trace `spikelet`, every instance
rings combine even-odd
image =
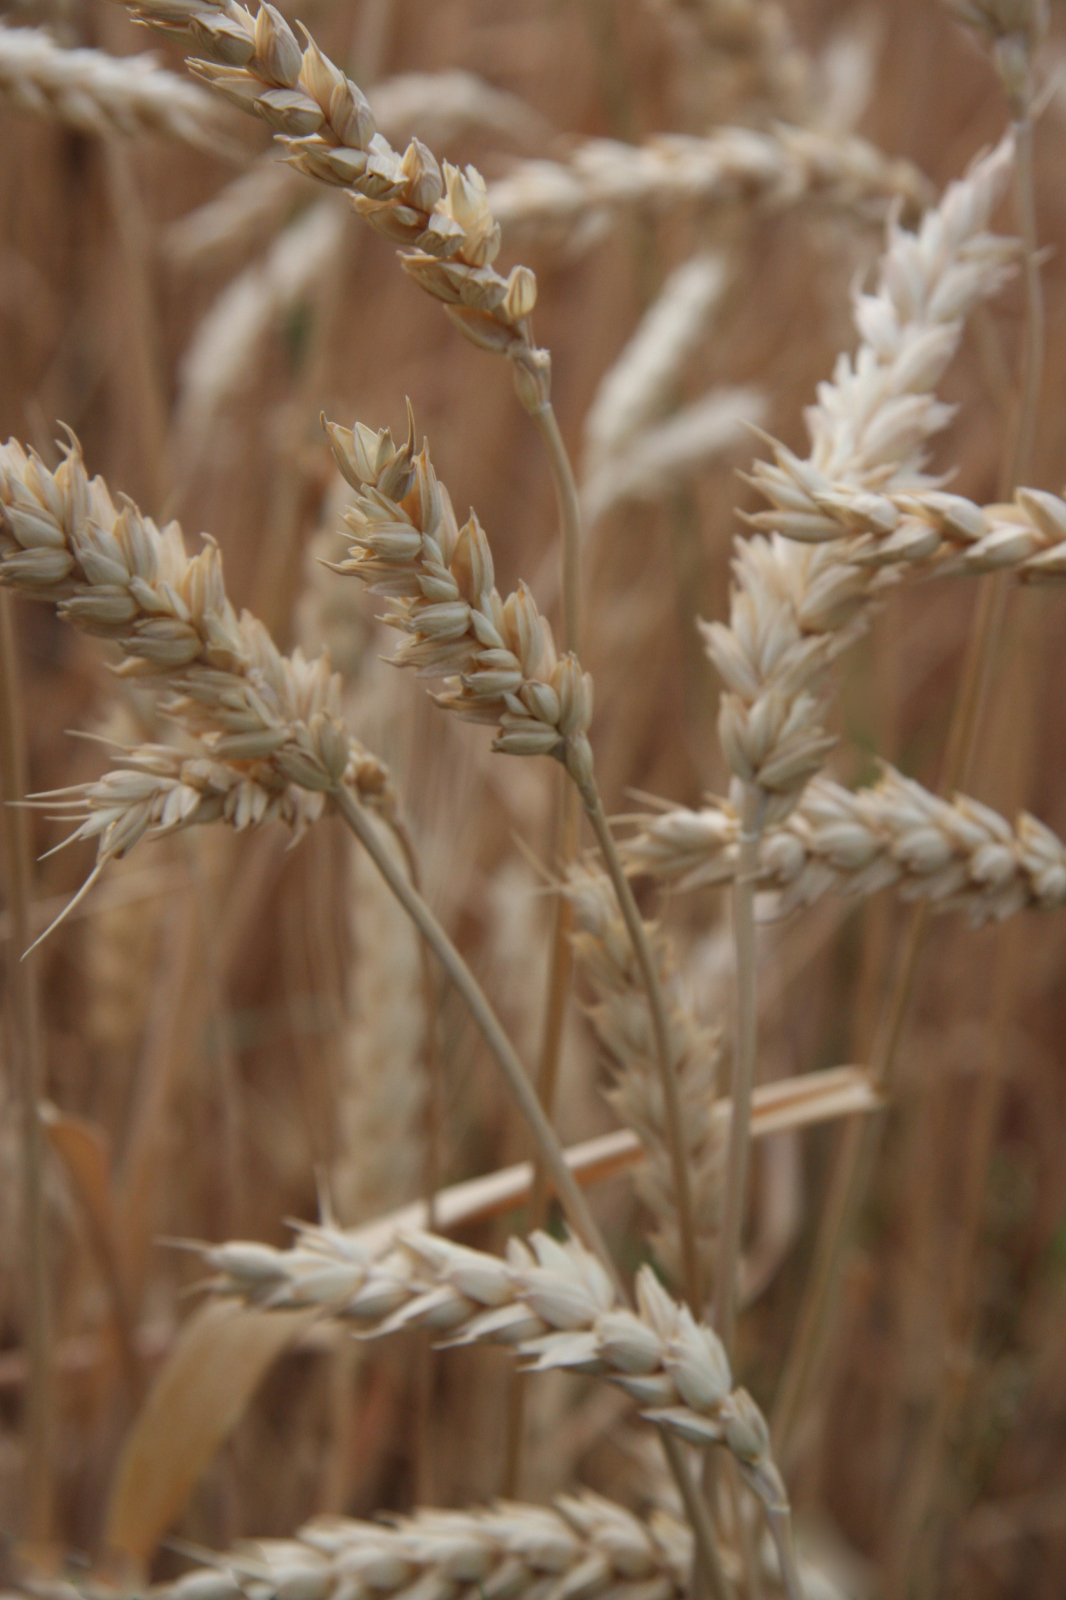
[[[936,488],[917,488],[907,491],[872,491],[843,479],[802,487],[795,457],[778,445],[775,450],[777,468],[792,483],[794,515],[771,511],[757,513],[748,519],[755,527],[771,529],[783,522],[783,531],[799,543],[818,544],[832,541],[830,556],[840,563],[875,573],[880,569],[923,567],[942,575],[1010,571],[1026,584],[1058,584],[1066,574],[1066,499],[1043,490],[1020,487],[1011,503],[981,507],[962,496]],[[780,502],[784,495],[779,480],[769,492]]]
[[[587,867],[573,867],[563,888],[574,910],[575,931],[572,938],[578,965],[596,999],[588,1013],[598,1036],[612,1060],[613,1082],[606,1096],[622,1123],[636,1133],[649,1157],[636,1178],[637,1190],[658,1224],[653,1240],[658,1256],[676,1279],[681,1263],[670,1153],[666,1141],[666,1119],[651,1015],[636,959],[609,879]],[[644,924],[667,999],[671,1047],[682,1112],[682,1133],[691,1186],[695,1231],[702,1265],[712,1258],[718,1225],[725,1128],[710,1112],[718,1089],[723,1047],[720,1033],[700,1024],[682,997],[666,936],[655,924]]]
[[[492,131],[532,147],[545,141],[552,130],[518,96],[495,89],[473,73],[457,70],[434,73],[404,73],[367,88],[367,96],[376,124],[386,138],[405,144],[415,137],[432,146],[447,145],[474,130]],[[230,182],[220,193],[171,225],[165,233],[165,249],[185,267],[206,265],[268,239],[285,215],[306,198],[307,188],[299,172],[271,157]]]
[[[778,892],[781,913],[809,904],[828,891],[862,897],[894,885],[906,900],[929,900],[936,908],[964,910],[974,924],[1005,918],[1027,908],[1053,910],[1066,905],[1066,846],[1043,824],[1024,813],[1013,826],[989,808],[963,795],[946,802],[888,767],[875,787],[852,792],[824,777],[814,778],[787,819],[764,833],[759,850],[758,887]],[[721,803],[698,811],[675,810],[646,820],[643,830],[622,848],[628,867],[687,888],[730,880],[737,870],[740,824],[735,807]]]

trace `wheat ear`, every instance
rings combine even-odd
[[[553,1508],[506,1502],[484,1509],[458,1511],[421,1509],[408,1516],[375,1523],[322,1516],[305,1525],[292,1539],[248,1541],[230,1554],[197,1553],[208,1566],[158,1588],[161,1600],[238,1600],[250,1589],[264,1600],[280,1600],[298,1590],[310,1600],[352,1600],[363,1594],[395,1595],[417,1584],[424,1591],[462,1596],[467,1600],[504,1594],[514,1600],[565,1600],[578,1593],[590,1600],[609,1595],[620,1600],[684,1600],[692,1543],[688,1526],[661,1510],[644,1519],[588,1490],[556,1499]]]
[[[283,657],[260,622],[245,612],[239,619],[225,593],[219,551],[212,542],[196,558],[187,557],[176,522],[161,532],[129,502],[119,514],[101,479],[88,480],[75,443],[55,473],[11,442],[0,450],[0,583],[54,604],[67,621],[115,641],[127,657],[121,670],[148,678],[167,694],[166,711],[200,742],[190,762],[165,747],[141,747],[100,782],[41,798],[43,804],[70,804],[80,825],[72,837],[98,837],[97,865],[78,897],[82,897],[112,855],[126,852],[150,827],[158,831],[222,817],[240,827],[277,814],[300,832],[331,802],[361,842],[456,984],[521,1106],[574,1228],[610,1263],[602,1238],[512,1045],[462,957],[386,848],[364,806],[390,812],[394,802],[387,770],[350,735],[339,718],[340,684],[324,656],[309,665],[299,651]]]
[[[451,1345],[495,1343],[509,1347],[534,1370],[573,1369],[608,1378],[638,1402],[644,1415],[688,1443],[725,1445],[769,1513],[787,1509],[787,1495],[768,1450],[768,1433],[760,1412],[745,1390],[735,1388],[722,1344],[713,1331],[668,1296],[649,1267],[642,1268],[636,1280],[636,1309],[625,1309],[601,1263],[572,1239],[562,1243],[540,1232],[526,1244],[513,1237],[504,1260],[426,1233],[410,1233],[386,1256],[376,1260],[351,1237],[328,1227],[302,1227],[296,1247],[287,1251],[241,1241],[201,1250],[214,1290],[272,1309],[316,1306],[377,1336],[413,1327],[428,1327]]]
[[[506,281],[491,268],[501,243],[499,229],[487,203],[484,182],[474,168],[441,167],[427,147],[415,138],[400,156],[378,130],[366,96],[318,47],[306,32],[304,49],[276,7],[262,3],[254,17],[235,0],[131,0],[129,8],[136,18],[202,51],[205,58],[189,58],[192,71],[238,108],[262,118],[282,141],[291,164],[311,177],[348,191],[354,207],[371,225],[405,247],[400,256],[405,269],[425,290],[444,303],[461,329],[477,342],[520,358],[521,351],[511,345],[530,348],[524,325],[535,301],[536,281],[527,268],[515,267]]]
[[[509,175],[489,185],[488,196],[495,217],[505,232],[532,234],[577,228],[595,238],[606,224],[634,208],[658,212],[686,205],[702,208],[741,203],[777,208],[814,198],[851,210],[867,202],[901,200],[916,208],[929,200],[929,182],[908,162],[888,159],[870,143],[857,137],[779,125],[769,132],[739,127],[719,129],[705,137],[660,133],[639,147],[608,139],[592,139],[578,146],[566,162],[536,160],[519,163]]]
[[[208,151],[227,150],[215,104],[201,89],[162,67],[151,53],[118,58],[91,48],[64,49],[43,29],[0,26],[0,103],[56,119],[83,132],[96,134],[163,135]]]
[[[894,885],[905,899],[930,901],[935,908],[966,911],[974,925],[1007,917],[1027,908],[1050,910],[1066,905],[1066,846],[1050,829],[1026,813],[1012,826],[992,809],[962,795],[948,802],[887,766],[876,786],[852,791],[822,776],[813,779],[788,817],[767,830],[760,843],[756,887],[777,893],[780,914],[809,904],[828,891],[861,897]],[[645,820],[643,830],[621,847],[628,867],[686,888],[732,880],[738,868],[740,820],[736,807],[724,802],[695,811],[675,810]]]

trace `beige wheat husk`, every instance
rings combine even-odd
[[[871,202],[900,199],[915,207],[927,201],[929,191],[925,180],[906,162],[888,160],[879,150],[857,137],[780,125],[772,131],[725,127],[704,137],[662,133],[640,147],[602,138],[579,145],[567,162],[531,161],[518,165],[510,175],[489,185],[488,201],[503,230],[521,236],[574,229],[591,241],[619,216],[635,209],[657,212],[681,206],[700,208],[740,203],[774,209],[814,199],[853,211]]]
[[[284,144],[290,163],[309,176],[348,192],[354,209],[375,228],[402,245],[401,264],[422,288],[446,305],[458,326],[474,341],[539,370],[525,325],[536,299],[536,282],[528,268],[516,266],[505,280],[491,268],[500,246],[500,233],[488,203],[483,180],[475,168],[440,167],[430,149],[414,138],[401,157],[377,128],[367,97],[310,39],[302,50],[290,26],[273,6],[262,3],[254,18],[234,0],[206,0],[191,7],[178,0],[145,0],[129,7],[135,17],[198,48],[208,59],[190,60],[198,75],[238,108],[263,118]]]

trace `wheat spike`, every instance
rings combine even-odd
[[[1011,503],[981,507],[962,496],[935,488],[881,492],[843,480],[817,481],[783,446],[775,445],[775,467],[759,462],[751,479],[776,508],[752,515],[748,521],[759,530],[779,531],[800,543],[832,543],[831,557],[844,564],[875,571],[921,565],[943,574],[1012,571],[1025,584],[1060,583],[1066,574],[1066,499],[1043,490],[1020,487]]]
[[[458,71],[401,74],[368,87],[367,96],[376,124],[388,139],[405,143],[416,136],[431,146],[447,144],[472,131],[485,130],[505,135],[531,147],[547,140],[551,130],[519,97],[495,89],[473,73]],[[170,226],[165,233],[165,249],[186,268],[209,263],[270,236],[287,212],[307,197],[300,173],[270,157],[226,185],[218,194]],[[343,196],[334,196],[339,207]]]
[[[93,134],[162,135],[203,149],[217,150],[223,141],[216,106],[201,89],[162,67],[151,53],[119,58],[91,48],[64,49],[42,28],[14,28],[0,23],[0,103],[60,121],[80,131]]]
[[[398,448],[387,430],[375,433],[358,423],[354,432],[326,423],[339,469],[356,493],[355,503],[344,519],[354,538],[349,558],[334,569],[361,578],[373,591],[390,599],[384,621],[406,634],[393,660],[429,676],[448,676],[436,701],[466,719],[499,724],[493,748],[513,755],[545,754],[592,769],[587,733],[592,713],[592,684],[573,655],[558,657],[550,627],[524,585],[503,601],[495,588],[492,555],[486,536],[473,514],[460,530],[446,490],[439,484],[426,448],[414,455],[414,417],[409,415],[408,441]]]
[[[892,884],[907,900],[927,899],[940,909],[963,909],[975,924],[1004,918],[1026,908],[1050,910],[1066,905],[1066,846],[1045,825],[1024,813],[1013,826],[989,808],[963,795],[946,802],[888,766],[877,785],[854,792],[822,776],[813,779],[786,820],[767,830],[760,843],[758,887],[779,893],[781,913],[809,904],[828,891],[863,897]],[[629,867],[687,888],[729,880],[736,872],[740,826],[737,809],[723,802],[698,811],[676,810],[646,820],[643,830],[622,848]]]
[[[1015,247],[988,231],[989,218],[1011,171],[1013,145],[1009,135],[962,180],[952,184],[913,234],[892,223],[875,293],[856,295],[855,316],[862,342],[853,359],[843,354],[806,417],[812,448],[805,462],[787,454],[787,466],[759,463],[755,475],[761,493],[775,495],[774,532],[736,543],[730,622],[702,624],[707,650],[725,683],[718,724],[723,748],[734,773],[769,798],[771,818],[786,811],[833,744],[823,727],[825,669],[863,625],[866,608],[884,575],[842,558],[832,543],[800,546],[798,537],[837,539],[840,524],[822,512],[810,512],[809,493],[844,481],[857,495],[924,492],[932,486],[924,473],[926,441],[949,421],[953,410],[936,399],[934,389],[958,346],[965,318],[982,299],[998,291]]]
[[[814,198],[850,210],[872,201],[902,200],[915,207],[928,203],[930,185],[908,162],[891,160],[861,138],[781,125],[767,132],[739,127],[719,129],[705,137],[661,133],[639,147],[608,139],[592,139],[578,146],[567,162],[536,160],[519,163],[508,176],[489,185],[488,203],[504,232],[526,235],[579,227],[591,238],[617,217],[635,209],[658,212],[682,206],[706,207],[742,203],[776,209]]]
[[[280,1600],[298,1590],[322,1600],[393,1594],[418,1586],[418,1592],[477,1600],[478,1595],[549,1600],[610,1595],[619,1600],[668,1600],[685,1595],[692,1550],[688,1526],[661,1510],[644,1520],[598,1495],[585,1491],[557,1499],[553,1508],[504,1502],[487,1509],[457,1511],[422,1509],[386,1524],[361,1522],[341,1517],[320,1517],[302,1527],[292,1540],[251,1540],[229,1554],[211,1557],[211,1569],[194,1572],[155,1591],[170,1600],[236,1600],[250,1591],[265,1600]]]
[[[673,1185],[654,1035],[647,998],[629,937],[608,878],[589,868],[573,867],[562,888],[574,910],[575,933],[571,936],[578,964],[596,999],[588,1015],[613,1064],[613,1083],[606,1096],[622,1123],[636,1132],[649,1159],[636,1178],[637,1190],[659,1225],[654,1244],[661,1260],[675,1276],[681,1267]],[[720,1033],[702,1025],[682,997],[668,942],[660,927],[644,924],[667,998],[670,1038],[683,1115],[685,1153],[691,1179],[694,1220],[702,1263],[710,1260],[718,1227],[724,1126],[708,1112],[718,1091],[723,1046]]]
[[[13,440],[0,448],[0,582],[26,596],[51,602],[66,621],[115,643],[125,657],[118,672],[146,680],[164,695],[163,710],[192,738],[187,753],[151,744],[126,752],[113,772],[98,781],[58,793],[51,800],[82,822],[74,837],[97,837],[100,851],[93,879],[109,856],[126,852],[149,828],[163,832],[221,816],[238,827],[278,815],[299,833],[324,810],[327,792],[351,782],[370,803],[392,801],[387,771],[348,732],[340,718],[340,683],[325,654],[309,663],[299,650],[282,656],[262,624],[246,612],[238,616],[225,592],[220,551],[211,540],[196,557],[188,557],[176,521],[161,530],[128,500],[119,511],[101,478],[88,479],[77,442],[72,438],[55,473]]]
[[[378,129],[366,95],[307,36],[304,50],[276,7],[263,2],[254,17],[233,0],[129,0],[134,17],[201,50],[207,59],[189,59],[193,72],[240,109],[263,118],[285,146],[289,162],[303,173],[348,192],[354,209],[374,227],[404,246],[400,257],[405,270],[429,293],[443,302],[463,331],[476,342],[508,354],[519,363],[532,353],[524,325],[536,299],[535,277],[520,265],[505,280],[491,268],[500,246],[500,232],[487,201],[484,181],[474,167],[440,166],[429,148],[413,138],[401,157]]]
[[[270,1308],[317,1306],[378,1336],[413,1327],[428,1327],[453,1345],[487,1342],[507,1345],[535,1371],[568,1368],[608,1378],[636,1400],[647,1417],[692,1444],[724,1444],[767,1509],[782,1506],[787,1498],[770,1453],[766,1422],[746,1391],[735,1388],[723,1348],[713,1331],[667,1295],[648,1266],[641,1269],[636,1281],[637,1310],[621,1309],[603,1265],[571,1238],[562,1243],[540,1232],[527,1244],[513,1237],[504,1260],[426,1233],[405,1234],[398,1248],[377,1261],[351,1236],[328,1227],[301,1227],[299,1244],[289,1252],[243,1242],[201,1248],[205,1264],[214,1269],[213,1289]]]

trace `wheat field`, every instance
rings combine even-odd
[[[0,904],[0,1595],[56,1600],[733,1600],[1059,1600],[1066,1568],[1066,1083],[1066,747],[1060,732],[1066,566],[1065,269],[1066,18],[1053,0],[293,0],[4,0],[0,8]]]

